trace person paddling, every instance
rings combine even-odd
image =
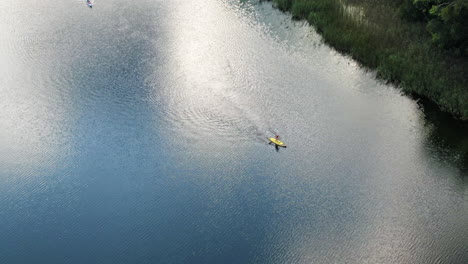
[[[275,147],[286,147],[286,143],[285,145],[284,142],[280,141],[280,136],[277,134],[276,133],[274,138],[272,137],[268,138],[269,142],[270,140],[269,144],[275,144]]]

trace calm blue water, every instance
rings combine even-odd
[[[467,134],[463,127],[434,116],[393,87],[379,83],[373,74],[324,45],[312,28],[272,9],[270,4],[230,0],[110,1],[96,0],[92,10],[83,1],[36,1],[0,2],[0,263],[426,263],[464,263],[468,257],[468,221]],[[289,147],[276,151],[265,139],[278,132]]]

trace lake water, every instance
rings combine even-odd
[[[83,1],[22,1],[0,3],[0,263],[347,263],[466,263],[468,256],[468,135],[465,125],[450,120],[375,79],[375,75],[325,45],[311,27],[273,9],[270,3],[230,0],[179,0],[97,1],[91,10]],[[277,132],[288,147],[277,150],[267,142]]]

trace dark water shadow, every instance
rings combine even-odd
[[[279,152],[279,146],[273,143],[274,142],[270,142],[267,144],[272,145],[274,145],[276,151]]]
[[[460,169],[462,177],[468,177],[468,122],[456,119],[449,114],[440,110],[440,108],[434,103],[424,98],[417,97],[413,95],[412,98],[416,100],[424,115],[424,125],[427,129],[428,132],[427,139],[432,146],[437,155],[450,164]]]

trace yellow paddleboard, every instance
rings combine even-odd
[[[281,141],[274,138],[267,138],[276,145],[282,147],[286,147],[286,145]]]

